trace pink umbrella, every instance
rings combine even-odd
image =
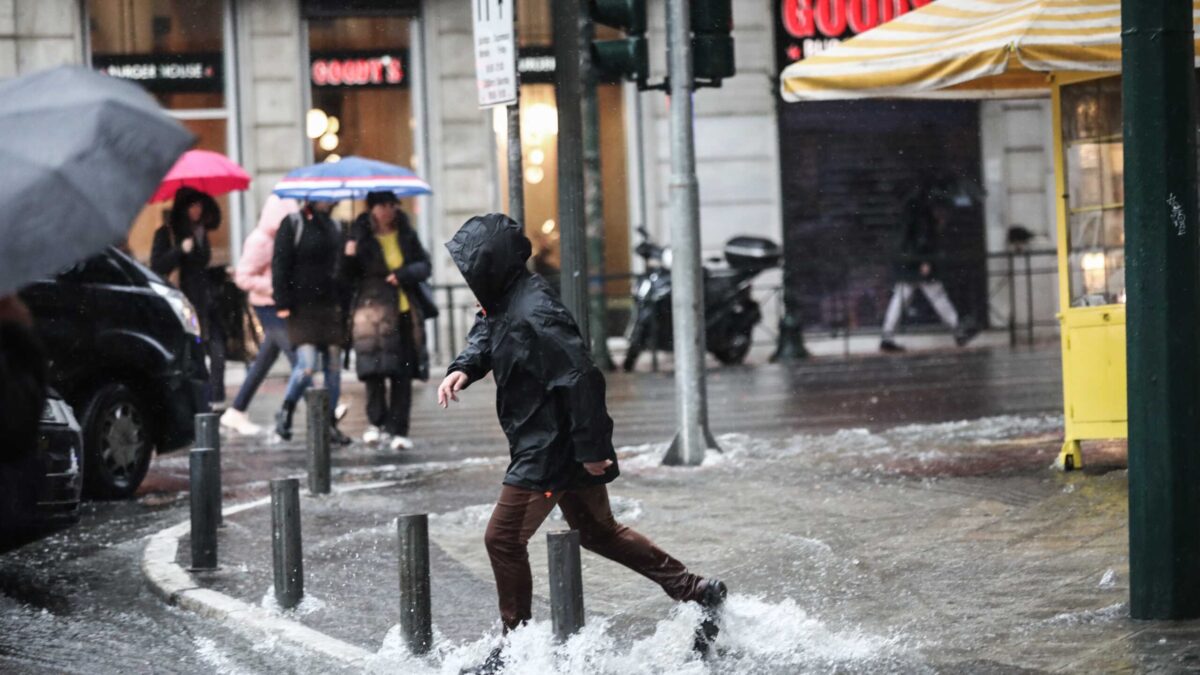
[[[243,168],[222,154],[204,150],[191,150],[182,155],[165,177],[156,192],[150,200],[151,203],[172,200],[177,190],[182,187],[190,187],[214,196],[248,188],[250,181],[250,177]]]

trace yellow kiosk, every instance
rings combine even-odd
[[[1059,74],[1052,77],[1055,174],[1057,184],[1058,258],[1065,429],[1065,443],[1055,465],[1065,470],[1081,467],[1080,440],[1122,438],[1127,436],[1125,297],[1124,266],[1124,188],[1121,89],[1120,76],[1071,75]]]
[[[1056,464],[1065,470],[1081,467],[1080,440],[1127,437],[1123,152],[1121,97],[1121,13],[1119,0],[1071,0],[1031,4],[1024,0],[990,0],[985,4],[961,0],[938,0],[786,68],[781,75],[781,96],[788,102],[874,97],[925,97],[988,98],[1042,96],[1049,90],[1053,103],[1055,173],[1059,198],[1057,206],[1059,291],[1064,392],[1065,442]]]

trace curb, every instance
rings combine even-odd
[[[350,666],[362,668],[375,653],[340,640],[222,593],[201,587],[189,573],[176,562],[179,540],[190,532],[190,521],[184,521],[150,536],[143,552],[141,569],[153,592],[165,602],[204,617],[320,654]],[[333,488],[333,493],[338,494],[395,486],[395,480]],[[226,516],[270,504],[270,497],[222,509]]]

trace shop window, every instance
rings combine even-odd
[[[229,114],[226,105],[224,3],[187,0],[87,0],[92,66],[108,74],[138,82],[199,138],[195,147],[225,154],[229,152],[228,135]],[[155,230],[164,222],[170,207],[169,203],[148,205],[133,223],[128,240],[129,252],[142,261],[148,260]],[[218,201],[223,213],[223,225],[211,235],[214,265],[229,262],[230,220],[232,216],[228,196],[220,196]]]
[[[525,230],[532,243],[535,269],[543,274],[556,275],[561,265],[558,217],[557,110],[554,85],[553,32],[550,0],[519,0],[517,6],[517,31],[521,77],[520,99],[525,201]],[[619,82],[607,81],[597,87],[600,130],[600,147],[605,229],[605,274],[617,276],[629,273],[631,256],[627,185],[625,122],[622,87]],[[507,210],[507,126],[505,108],[497,107],[492,112],[503,207]],[[623,281],[611,281],[606,286],[606,294],[610,299],[628,297],[629,285]],[[609,37],[612,29],[601,26],[599,37]]]
[[[1121,90],[1120,77],[1110,77],[1062,87],[1061,101],[1064,162],[1067,182],[1068,254],[1071,306],[1087,306],[1125,303],[1124,218],[1124,183]]]
[[[411,31],[411,20],[401,17],[367,17],[358,16],[309,20],[310,78],[312,108],[308,111],[307,131],[316,161],[335,161],[343,156],[357,155],[413,168],[419,164],[414,154],[414,142],[409,51]],[[338,207],[337,217],[348,219],[366,207],[346,201]],[[414,200],[405,200],[405,210],[412,214],[416,205]]]

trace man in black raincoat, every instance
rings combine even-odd
[[[714,607],[720,604],[727,592],[722,581],[700,578],[639,533],[614,521],[605,486],[619,475],[612,439],[613,423],[606,410],[604,377],[594,363],[574,320],[543,278],[526,270],[532,247],[519,224],[501,213],[469,219],[446,247],[482,307],[464,350],[450,366],[437,394],[443,408],[467,386],[493,372],[497,387],[497,411],[509,442],[511,459],[496,508],[487,527],[485,541],[496,580],[501,616],[506,632],[531,619],[532,584],[526,544],[556,504],[571,528],[580,531],[581,546],[629,567],[659,584],[672,599]]]

